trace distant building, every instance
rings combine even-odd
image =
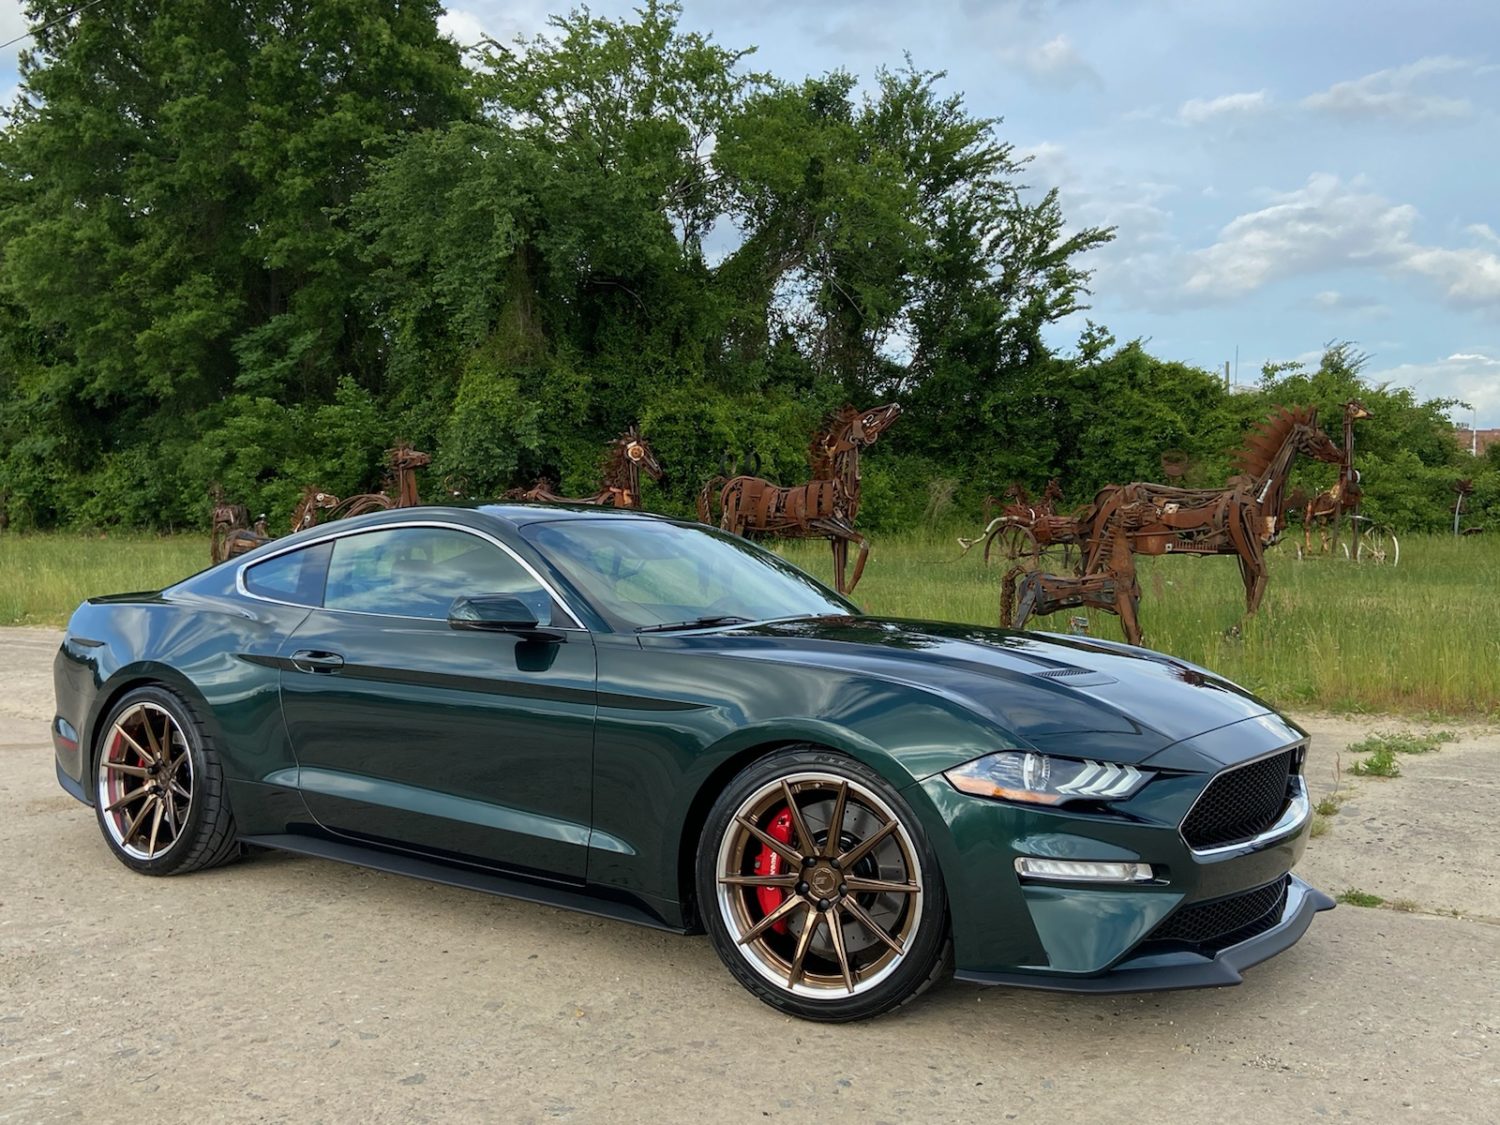
[[[1489,447],[1496,444],[1500,444],[1500,429],[1490,428],[1477,430],[1477,454],[1483,456]],[[1467,451],[1476,448],[1475,433],[1467,426],[1458,426],[1455,431],[1455,438],[1460,447]]]

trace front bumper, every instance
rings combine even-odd
[[[958,793],[941,774],[919,782],[918,814],[928,819],[948,893],[957,975],[964,980],[1076,991],[1135,991],[1237,984],[1240,970],[1287,948],[1305,932],[1313,914],[1334,905],[1326,896],[1290,875],[1305,847],[1313,818],[1300,777],[1280,821],[1252,839],[1223,846],[1190,847],[1179,827],[1214,776],[1299,746],[1303,733],[1270,717],[1230,725],[1182,743],[1162,755],[1159,776],[1133,796],[1108,808],[1031,806]],[[1113,885],[1018,876],[1015,863],[1022,856],[1091,863],[1150,864],[1154,879]]]
[[[1335,900],[1292,875],[1280,919],[1266,931],[1210,955],[1187,951],[1148,953],[1124,960],[1102,975],[1086,976],[1019,971],[986,972],[958,969],[956,979],[982,984],[1095,994],[1128,993],[1229,986],[1241,983],[1243,971],[1284,951],[1301,938],[1317,912],[1334,908]]]

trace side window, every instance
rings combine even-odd
[[[250,593],[274,600],[315,607],[321,603],[332,545],[327,541],[251,565],[244,573],[244,585]]]
[[[324,600],[325,608],[410,617],[445,619],[454,600],[460,596],[490,593],[508,593],[545,603],[548,595],[518,562],[494,545],[470,534],[452,529],[408,527],[352,535],[334,540]]]

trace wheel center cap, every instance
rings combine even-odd
[[[834,896],[840,881],[838,873],[828,866],[820,865],[813,869],[807,881],[815,897],[822,898],[829,898]]]

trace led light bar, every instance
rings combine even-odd
[[[1015,860],[1015,869],[1022,878],[1053,881],[1109,883],[1131,883],[1152,882],[1155,877],[1151,865],[1145,863],[1066,860],[1036,857],[1020,857]]]

